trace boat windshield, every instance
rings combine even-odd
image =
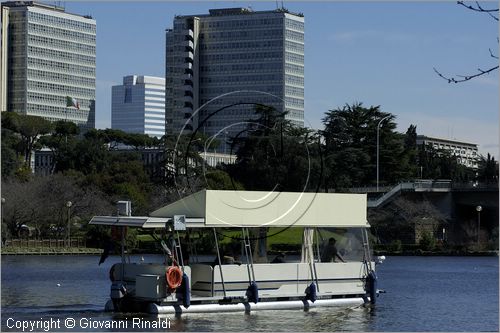
[[[363,239],[365,239],[363,233],[366,233],[366,228],[318,228],[316,237],[315,238],[315,246],[317,246],[317,250],[320,254],[321,262],[330,261],[339,261],[340,259],[334,257],[334,252],[336,251],[344,261],[363,261],[364,259],[365,251]]]

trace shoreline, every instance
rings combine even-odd
[[[374,256],[382,256],[380,255],[389,256],[451,256],[449,257],[456,256],[466,256],[475,257],[494,256],[498,257],[499,255],[498,251],[427,251],[418,250],[414,251],[374,251]]]
[[[56,256],[65,255],[101,255],[103,250],[98,248],[69,248],[55,249],[43,249],[43,248],[35,250],[34,249],[12,248],[6,251],[3,247],[0,253],[2,256],[7,255],[17,256],[34,255],[52,255]],[[374,256],[453,256],[466,256],[475,257],[494,256],[498,257],[499,255],[498,251],[420,251],[384,251],[376,250],[372,252]],[[158,254],[153,252],[149,253],[141,252],[130,254]],[[291,255],[293,253],[287,253]]]
[[[52,248],[26,249],[28,248],[2,248],[0,253],[2,256],[7,255],[17,256],[30,255],[92,255],[101,255],[103,250],[96,248],[62,248],[58,249]]]

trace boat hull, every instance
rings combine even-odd
[[[278,301],[268,301],[256,303],[242,302],[227,304],[212,303],[210,304],[193,304],[187,308],[181,305],[174,304],[172,305],[159,305],[155,303],[149,303],[144,310],[148,313],[159,315],[170,314],[175,315],[199,313],[230,312],[247,312],[269,310],[294,310],[292,309],[307,310],[319,307],[337,307],[358,305],[362,305],[368,303],[369,299],[361,297],[353,297],[349,298],[320,299],[313,302],[306,300]],[[114,311],[113,301],[109,300],[106,304],[105,311]]]

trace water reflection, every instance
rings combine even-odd
[[[180,318],[170,317],[170,331],[498,331],[498,258],[477,258],[443,257],[439,258],[391,257],[379,269],[379,286],[388,292],[379,297],[376,308],[367,308],[362,306],[348,307],[314,308],[308,311],[282,310],[254,312],[250,314],[238,313],[186,314]],[[1,292],[2,318],[1,331],[7,331],[6,320],[10,317],[20,320],[36,320],[40,318],[91,318],[102,321],[111,320],[126,320],[129,324],[128,330],[132,330],[132,318],[142,317],[146,321],[155,321],[156,317],[132,313],[116,314],[103,312],[104,305],[109,296],[110,285],[108,272],[112,264],[119,261],[119,257],[111,257],[101,266],[97,265],[98,257],[90,256],[58,257],[8,257],[2,257],[2,288]],[[157,261],[160,256],[145,256],[146,261]],[[104,329],[89,329],[97,332]],[[141,332],[145,329],[134,329]]]

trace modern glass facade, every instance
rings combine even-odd
[[[2,4],[2,42],[3,56],[7,58],[2,67],[2,111],[12,111],[30,115],[40,116],[52,121],[67,120],[89,128],[95,127],[95,79],[96,57],[96,22],[91,17],[65,13],[64,8],[31,2],[7,2]],[[79,107],[67,107],[67,97],[73,98]]]
[[[289,13],[283,9],[257,12],[241,8],[210,10],[210,15],[178,16],[174,19],[173,29],[168,30],[166,36],[166,108],[168,133],[190,133],[195,129],[209,135],[226,134],[233,135],[247,128],[246,121],[252,118],[255,104],[263,104],[273,106],[280,111],[288,111],[287,118],[299,126],[304,126],[304,16]]]
[[[162,137],[165,133],[165,79],[157,77],[132,75],[123,77],[123,85],[112,86],[112,116],[111,125],[113,129],[119,129],[127,132],[134,133],[147,134],[151,136]]]

